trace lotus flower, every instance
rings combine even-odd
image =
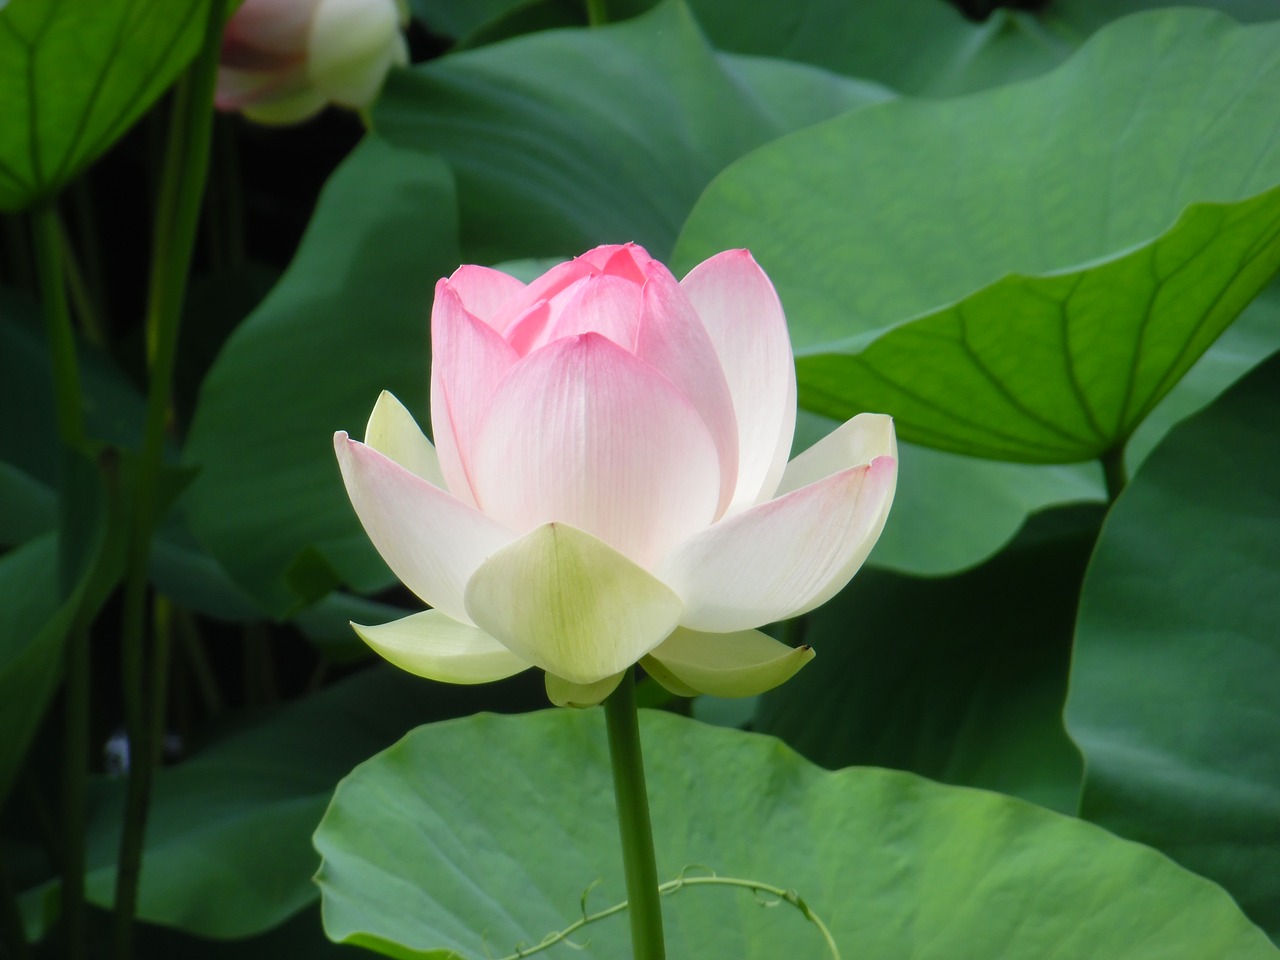
[[[314,115],[329,102],[359,110],[372,104],[391,66],[407,64],[409,54],[400,28],[406,11],[396,0],[246,0],[226,23],[221,50],[215,102],[220,110],[240,111],[256,122],[275,124],[295,123]]]
[[[753,695],[785,681],[813,656],[811,649],[788,647],[753,628],[812,610],[838,592],[862,565],[884,526],[896,485],[896,442],[890,417],[860,414],[788,464],[796,414],[795,373],[784,313],[771,282],[746,250],[726,251],[698,265],[681,282],[637,245],[598,247],[526,284],[498,270],[466,265],[437,284],[432,314],[431,418],[434,448],[399,401],[384,391],[372,412],[363,444],[337,433],[335,447],[348,494],[370,539],[395,574],[432,609],[381,626],[352,626],[381,656],[416,675],[454,683],[492,682],[534,666],[545,670],[548,695],[557,704],[588,705],[601,701],[635,662],[677,694]]]

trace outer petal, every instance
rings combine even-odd
[[[461,265],[448,279],[448,284],[458,295],[465,309],[475,317],[488,323],[506,302],[521,295],[526,285],[513,276],[492,268],[474,265]]]
[[[366,427],[364,443],[416,475],[442,489],[446,487],[436,450],[425,436],[408,410],[388,391],[384,390],[379,396]]]
[[[349,497],[373,545],[399,579],[422,600],[456,620],[470,624],[462,599],[464,584],[484,559],[514,539],[511,533],[492,520],[364,444],[349,439],[345,431],[335,434],[335,448]]]
[[[442,471],[450,491],[467,502],[475,503],[470,465],[471,448],[491,396],[497,385],[518,358],[507,342],[486,324],[469,313],[447,280],[441,280],[436,286],[431,325],[432,344],[431,405],[432,427]]]
[[[407,48],[400,31],[398,10],[393,0],[320,0],[311,25],[308,47],[308,72],[313,84],[328,100],[352,108],[366,107],[374,101],[390,68],[407,62]]]
[[[680,284],[697,310],[720,359],[734,406],[739,437],[738,481],[729,512],[735,512],[772,497],[784,468],[793,437],[796,412],[796,385],[794,363],[783,310],[771,282],[746,250],[731,250],[714,256],[694,268]]]
[[[244,0],[225,26],[223,36],[223,49],[252,48],[278,56],[303,55],[306,50],[308,34],[319,0]]]
[[[472,626],[457,622],[437,610],[427,610],[386,624],[371,626],[351,624],[355,631],[376,653],[407,672],[429,679],[456,684],[474,684],[500,680],[527,669],[531,665],[508,650],[494,638]]]
[[[467,584],[465,594],[466,608],[474,622],[520,656],[571,684],[594,684],[621,672],[663,641],[675,626],[682,608],[678,597],[652,575],[593,536],[564,523],[547,523],[485,559]]]
[[[820,480],[848,467],[870,463],[878,457],[887,456],[897,459],[897,444],[892,418],[884,414],[862,413],[849,420],[787,464],[778,488],[779,496]]]
[[[635,345],[636,355],[663,373],[688,397],[708,427],[716,444],[721,470],[721,489],[716,516],[721,516],[733,497],[739,474],[739,431],[728,383],[713,345],[693,305],[666,267],[654,260],[645,265],[647,281],[643,289],[643,311]]]
[[[692,696],[702,692],[721,697],[754,696],[776,687],[789,679],[815,655],[809,646],[790,647],[756,630],[737,631],[730,633],[706,633],[680,628],[640,662],[646,671],[671,692],[681,696]]]
[[[679,542],[712,521],[720,488],[718,458],[711,437],[691,403],[658,372],[597,333],[559,340],[520,362],[503,381],[494,396],[472,454],[472,476],[477,502],[485,513],[521,533],[549,521],[564,521],[599,538],[643,566],[649,567]]]
[[[583,708],[597,705],[610,695],[620,682],[625,672],[623,671],[592,684],[575,684],[549,673],[545,674],[545,685],[548,697],[555,705],[564,707]]]
[[[323,96],[309,86],[305,88],[284,92],[280,89],[272,90],[270,94],[241,105],[238,109],[245,117],[254,122],[265,125],[285,125],[299,123],[317,114],[326,106],[327,102]]]
[[[723,520],[682,544],[654,571],[681,596],[687,608],[680,625],[697,630],[724,632],[745,629],[803,613],[825,602],[846,584],[865,559],[880,534],[892,502],[896,479],[896,460],[882,456],[868,466],[854,467]]]

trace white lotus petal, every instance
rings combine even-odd
[[[880,534],[893,499],[897,465],[892,457],[880,457],[867,466],[853,467],[721,521],[680,545],[654,572],[680,595],[686,606],[680,625],[696,630],[724,632],[750,628],[803,613],[825,602],[845,585],[865,559]]]
[[[598,539],[565,523],[549,523],[541,526],[493,554],[476,570],[465,590],[466,609],[474,622],[518,655],[572,684],[594,684],[627,668],[667,638],[682,612],[679,598],[652,575]]]
[[[853,466],[868,464],[878,457],[885,456],[897,459],[896,437],[892,418],[883,414],[862,413],[846,422],[788,463],[778,486],[778,497]]]
[[[772,496],[782,475],[794,433],[796,410],[796,387],[794,363],[783,310],[771,282],[746,250],[730,250],[712,257],[695,267],[680,284],[694,305],[714,345],[731,393],[739,435],[738,454],[738,481],[729,511],[736,512]]]
[[[385,624],[368,626],[351,623],[354,630],[375,652],[396,666],[418,676],[447,683],[474,684],[500,680],[529,668],[530,664],[508,650],[497,640],[475,627],[458,622],[438,610],[428,610]]]
[[[462,598],[465,583],[484,559],[512,540],[514,535],[500,524],[368,446],[348,438],[344,431],[334,435],[336,453],[350,500],[373,545],[397,577],[422,600],[456,620],[470,624]]]
[[[320,0],[312,21],[308,45],[308,76],[317,90],[334,103],[356,109],[368,106],[375,100],[390,67],[407,63],[407,48],[400,30],[398,13],[393,3],[364,0]]]
[[[436,451],[413,417],[394,395],[384,390],[379,396],[366,427],[364,443],[416,475],[442,489],[446,486]]]
[[[722,697],[754,696],[776,687],[790,678],[815,655],[808,646],[790,647],[757,630],[746,630],[727,633],[709,633],[680,628],[641,661],[646,671],[671,692],[681,696],[690,696],[701,693]]]

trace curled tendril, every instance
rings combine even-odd
[[[695,864],[684,867],[677,877],[660,885],[658,889],[661,896],[668,896],[690,886],[724,886],[750,889],[761,907],[774,907],[784,903],[794,907],[819,930],[832,960],[842,960],[833,936],[825,924],[795,890],[786,889],[755,880],[720,876],[705,866]],[[590,891],[601,881],[595,880],[583,892],[580,899],[582,917],[563,929],[548,934],[536,946],[518,945],[515,952],[497,960],[521,960],[561,943],[579,950],[586,949],[590,942],[579,944],[569,939],[572,934],[588,925],[626,911],[629,902],[624,901],[594,913],[587,913],[587,902]],[[691,873],[695,870],[707,872]]]

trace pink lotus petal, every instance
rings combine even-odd
[[[478,505],[489,515],[520,532],[549,521],[563,521],[596,536],[644,567],[652,564],[677,543],[713,519],[720,488],[719,463],[714,442],[692,403],[660,373],[599,334],[590,333],[554,342],[519,362],[498,387],[472,449],[472,477]]]
[[[716,350],[691,302],[668,270],[656,261],[650,261],[645,268],[647,281],[643,289],[643,308],[635,348],[636,355],[667,376],[691,401],[710,431],[717,448],[722,481],[716,512],[717,517],[723,513],[733,497],[739,470],[739,431],[728,383],[720,368]]]
[[[563,289],[582,278],[600,272],[587,262],[579,259],[557,265],[529,284],[518,294],[506,302],[489,321],[490,325],[501,334],[507,335],[514,322],[540,301],[549,300]]]
[[[462,599],[465,583],[484,560],[514,538],[512,533],[493,520],[364,444],[350,439],[345,432],[338,432],[333,440],[349,498],[370,540],[396,576],[421,599],[453,619],[471,625]]]
[[[567,287],[546,303],[546,314],[541,323],[536,325],[528,319],[519,320],[510,330],[508,340],[519,354],[524,356],[554,340],[585,333],[599,333],[628,351],[633,351],[641,312],[641,288],[631,281],[601,274],[584,277]]]
[[[654,570],[657,576],[681,596],[686,608],[680,625],[696,630],[714,632],[741,630],[801,614],[825,602],[848,582],[866,558],[883,528],[895,490],[897,463],[892,457],[880,457],[868,465],[853,467],[725,519],[684,542]]]
[[[470,464],[471,450],[490,397],[499,382],[518,358],[514,350],[489,326],[469,313],[447,280],[437,284],[432,313],[431,417],[433,433],[442,471],[450,491],[464,501],[476,502]]]
[[[738,511],[772,496],[781,477],[792,442],[796,412],[796,387],[794,363],[783,310],[771,282],[746,250],[731,250],[714,256],[693,269],[680,284],[699,314],[715,348],[732,397],[738,430],[738,481],[729,512]]]
[[[458,295],[465,309],[475,317],[488,323],[504,304],[523,293],[525,286],[521,281],[501,271],[486,267],[473,265],[462,265],[448,279],[448,284]]]

